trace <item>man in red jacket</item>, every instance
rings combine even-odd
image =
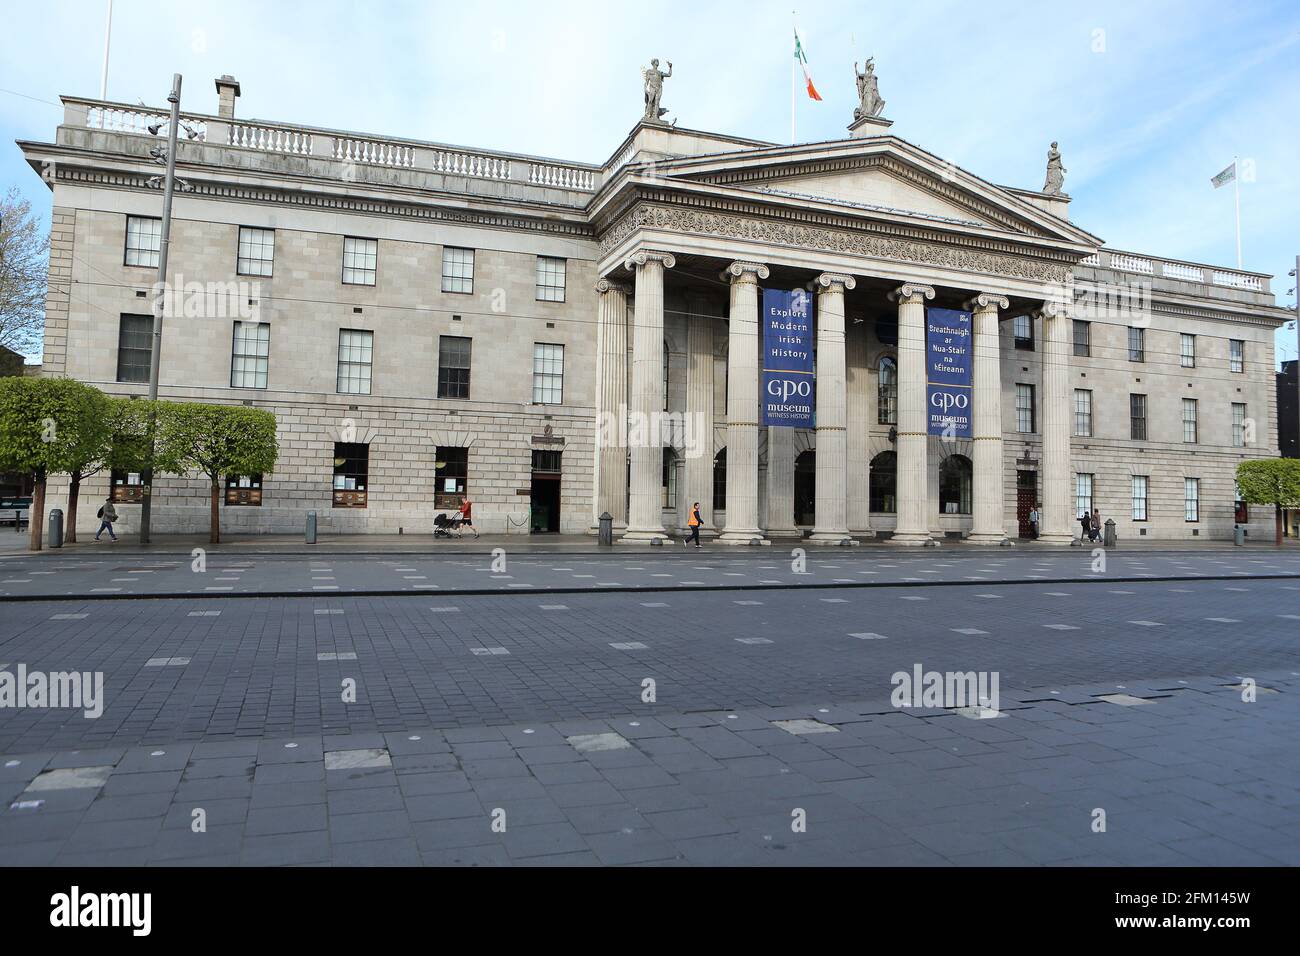
[[[460,524],[465,527],[469,527],[473,531],[476,538],[479,536],[477,530],[473,527],[471,516],[472,504],[466,496],[463,500],[458,510],[460,514]]]

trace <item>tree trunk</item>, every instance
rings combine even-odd
[[[44,527],[43,517],[46,493],[46,474],[42,471],[35,474],[33,498],[29,516],[30,543],[28,548],[32,551],[40,551],[42,547],[42,534]]]
[[[1275,505],[1275,545],[1280,548],[1283,544],[1283,534],[1284,530],[1283,511],[1281,505]]]
[[[219,490],[218,484],[214,481],[211,485],[210,539],[211,545],[220,543]]]
[[[81,476],[80,472],[74,472],[71,476],[68,499],[68,507],[65,522],[65,543],[73,544],[77,542],[76,532],[77,514]]]

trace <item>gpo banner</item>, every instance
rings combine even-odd
[[[938,308],[927,308],[927,380],[928,434],[969,439],[972,435],[971,425],[972,399],[971,351],[972,316],[970,312]]]
[[[814,427],[815,381],[813,366],[811,296],[806,290],[798,289],[790,291],[763,289],[763,326],[762,425],[810,428]]]

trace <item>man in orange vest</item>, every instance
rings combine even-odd
[[[692,503],[690,514],[688,520],[688,526],[690,529],[690,535],[688,539],[683,539],[683,545],[687,547],[692,540],[697,548],[701,548],[699,533],[700,527],[702,523],[702,519],[699,508],[699,502]]]

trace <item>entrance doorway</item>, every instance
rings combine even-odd
[[[1034,508],[1038,500],[1037,470],[1017,470],[1017,509],[1018,531],[1019,537],[1027,539],[1032,537],[1032,527],[1030,521],[1030,513]]]
[[[794,523],[798,526],[815,526],[815,480],[816,476],[815,449],[810,449],[801,453],[796,459],[794,474]]]
[[[534,450],[532,454],[532,465],[530,495],[530,533],[558,533],[560,529],[561,485],[562,476],[561,467],[562,451]]]

